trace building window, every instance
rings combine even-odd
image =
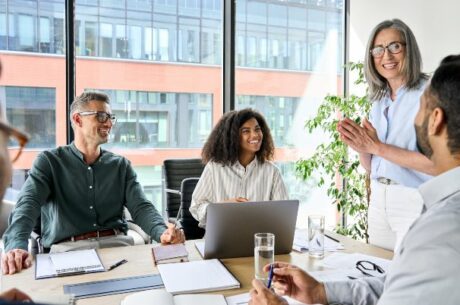
[[[0,88],[0,100],[5,100],[7,117],[10,124],[21,130],[26,132],[32,137],[27,145],[27,149],[36,148],[45,149],[54,148],[56,145],[56,123],[55,112],[56,94],[54,88],[23,87],[15,86],[5,86]]]

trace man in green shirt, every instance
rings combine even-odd
[[[75,139],[70,145],[59,147],[50,151],[44,151],[38,156],[21,191],[9,226],[4,235],[5,253],[2,257],[3,274],[12,274],[30,265],[28,246],[28,239],[37,219],[41,215],[41,230],[43,246],[54,251],[61,251],[79,247],[77,243],[87,243],[89,239],[97,242],[97,247],[104,247],[130,243],[126,235],[127,224],[123,217],[123,208],[127,207],[135,223],[155,240],[165,244],[183,242],[185,239],[182,231],[171,225],[167,226],[153,204],[146,199],[135,173],[129,161],[123,157],[102,149],[100,145],[107,142],[110,131],[116,119],[111,113],[108,95],[94,92],[85,92],[72,103],[70,113]]]

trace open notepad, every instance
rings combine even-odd
[[[201,292],[221,290],[231,289],[240,287],[240,283],[236,279],[225,267],[220,261],[216,259],[210,260],[203,260],[180,263],[175,263],[158,265],[158,269],[162,278],[165,288],[170,294],[175,294]]]
[[[95,249],[91,249],[89,250],[84,250],[72,251],[61,253],[39,254],[36,257],[36,269],[35,278],[39,279],[80,274],[106,271]]]
[[[154,290],[150,290],[137,293],[127,296],[121,303],[121,305],[157,304],[166,305],[246,305],[249,303],[250,297],[249,293],[246,293],[228,297],[218,294],[186,294],[174,296],[162,289],[158,289]],[[303,303],[298,302],[290,298],[285,297],[285,298],[289,305],[303,305]]]

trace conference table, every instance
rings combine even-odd
[[[97,250],[103,263],[107,267],[122,259],[127,259],[128,262],[110,271],[47,279],[35,280],[35,261],[31,267],[13,275],[2,276],[1,290],[4,291],[10,288],[17,287],[32,296],[55,295],[63,295],[63,285],[129,277],[153,274],[158,274],[157,269],[154,264],[151,250],[152,244],[133,246],[101,249]],[[222,259],[224,264],[241,283],[241,288],[217,292],[226,296],[234,295],[246,292],[251,289],[251,282],[254,276],[254,257]],[[361,253],[388,259],[392,258],[393,252],[353,240],[346,237],[328,231],[329,236],[339,240],[345,247],[344,253]],[[321,260],[309,257],[307,252],[302,253],[293,251],[289,254],[276,256],[274,260],[289,262],[307,271],[322,271]],[[93,298],[81,299],[77,301],[78,305],[88,304],[95,305],[101,304],[108,305],[120,304],[121,300],[128,294],[118,294]],[[186,241],[186,246],[189,253],[189,260],[198,260],[202,259],[195,247],[195,241]]]

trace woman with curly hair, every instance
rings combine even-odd
[[[278,168],[272,163],[274,152],[274,143],[268,125],[261,114],[248,108],[238,111],[231,111],[223,116],[212,131],[202,151],[202,158],[206,166],[192,196],[190,212],[199,222],[199,226],[204,228],[206,224],[206,208],[209,203],[228,202],[236,202],[282,200],[288,199],[287,191]]]

